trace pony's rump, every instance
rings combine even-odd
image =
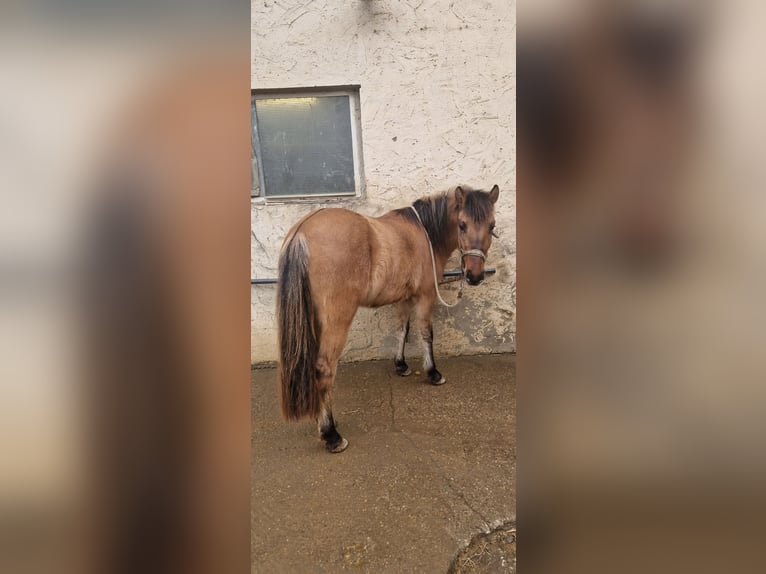
[[[279,365],[278,372],[282,414],[287,420],[297,420],[309,417],[316,418],[321,408],[321,395],[318,387],[317,364],[320,330],[312,298],[308,269],[309,250],[304,236],[296,233],[283,248],[279,260],[279,275],[277,299],[277,312],[279,355]]]

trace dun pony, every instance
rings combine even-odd
[[[433,356],[432,310],[438,296],[438,280],[449,257],[458,248],[461,253],[461,267],[465,281],[477,286],[484,280],[484,262],[494,234],[494,206],[499,196],[499,188],[495,185],[489,193],[459,186],[447,192],[421,198],[410,206],[391,211],[379,217],[367,217],[345,209],[319,209],[304,217],[287,234],[280,253],[277,304],[280,396],[283,416],[286,420],[316,419],[320,436],[330,452],[342,452],[349,444],[337,431],[331,408],[331,391],[340,357],[352,321],[358,308],[397,304],[399,322],[397,352],[394,363],[397,374],[406,376],[412,373],[405,360],[404,351],[410,328],[410,315],[415,312],[415,324],[423,342],[423,367],[431,384],[440,385],[447,381],[436,367]]]

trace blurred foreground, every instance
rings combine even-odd
[[[30,2],[4,7],[0,27],[0,151],[0,453],[0,572],[242,572],[248,569],[249,421],[249,3],[152,3]]]
[[[519,437],[520,463],[519,494],[520,570],[532,572],[762,572],[765,499],[761,487],[766,476],[766,376],[763,336],[766,233],[766,169],[762,105],[766,91],[762,36],[757,29],[766,14],[758,2],[549,2],[520,5],[518,46],[519,196]]]

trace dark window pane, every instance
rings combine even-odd
[[[355,190],[353,153],[349,96],[329,96],[257,99],[255,106],[262,174],[266,195],[354,194]]]

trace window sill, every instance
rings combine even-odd
[[[351,202],[363,198],[357,194],[349,194],[347,195],[331,195],[325,196],[321,195],[293,197],[285,196],[251,196],[251,204],[258,205],[273,205],[296,204],[317,204],[340,203]]]

